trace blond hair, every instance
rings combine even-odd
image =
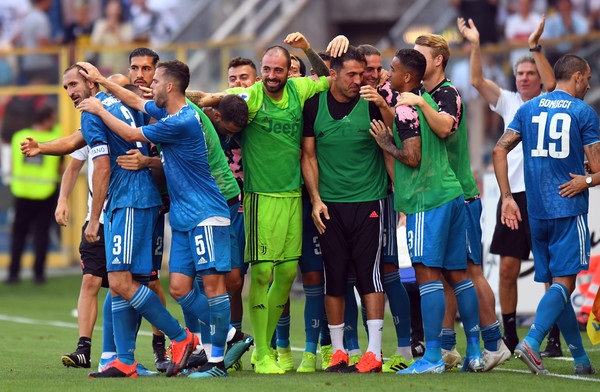
[[[434,34],[425,34],[418,37],[415,41],[416,45],[428,47],[432,49],[432,53],[435,58],[439,55],[442,55],[442,66],[444,71],[449,60],[450,55],[450,51],[448,43],[444,37],[440,35]]]

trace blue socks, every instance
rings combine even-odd
[[[120,361],[128,365],[132,365],[135,361],[134,354],[136,346],[136,337],[138,329],[139,316],[137,311],[123,298],[119,296],[112,297],[112,310],[114,334],[114,339],[117,350],[117,355]]]
[[[445,309],[445,302],[442,281],[434,281],[419,285],[419,289],[421,297],[422,316],[423,320],[425,341],[426,341],[426,350],[423,358],[430,362],[435,363],[442,359],[441,350],[441,339],[440,337]]]
[[[304,315],[305,327],[305,351],[314,354],[316,354],[317,345],[319,341],[319,336],[321,329],[321,325],[327,326],[327,323],[322,324],[322,321],[325,310],[324,309],[324,284],[318,285],[304,285],[305,299]]]
[[[178,321],[174,318],[162,304],[158,296],[154,293],[146,286],[140,285],[138,289],[129,302],[142,316],[154,326],[165,333],[171,340],[180,341],[185,339],[187,335],[185,330],[181,326]]]
[[[394,271],[384,275],[383,284],[384,290],[387,296],[390,309],[392,316],[398,342],[398,347],[410,347],[410,334],[411,330],[410,323],[410,303],[408,295],[405,288],[400,279],[400,275],[398,271]]]
[[[473,284],[470,279],[467,279],[453,286],[453,290],[457,301],[458,307],[466,337],[467,343],[466,353],[468,357],[477,354],[481,353],[479,338],[480,334],[479,327],[479,308],[477,295]]]
[[[541,343],[548,332],[563,312],[566,305],[569,301],[570,296],[566,287],[559,283],[553,283],[546,292],[538,305],[536,312],[536,316],[532,325],[525,339],[534,350],[539,351]]]

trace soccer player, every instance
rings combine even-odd
[[[85,112],[82,116],[82,132],[94,161],[92,206],[89,223],[84,233],[89,242],[98,241],[99,218],[110,188],[110,197],[106,203],[105,222],[110,222],[104,233],[110,244],[107,248],[107,269],[112,298],[113,319],[117,358],[97,373],[90,373],[90,378],[117,377],[137,377],[136,365],[133,353],[138,322],[138,313],[167,334],[172,340],[173,359],[166,374],[171,376],[180,372],[198,339],[180,326],[176,319],[172,317],[154,293],[138,281],[146,282],[151,270],[152,233],[158,216],[160,197],[149,170],[132,171],[121,169],[116,163],[116,157],[133,148],[146,148],[119,138],[107,129],[97,116]],[[94,96],[102,98],[107,108],[116,114],[115,121],[126,127],[136,126],[136,114],[114,97],[100,91],[97,84],[86,80],[80,73],[81,67],[72,64],[63,75],[63,85],[70,98],[77,105],[87,98]]]
[[[302,115],[302,106],[307,99],[328,87],[328,81],[324,76],[317,82],[307,78],[287,78],[291,62],[289,52],[281,46],[275,46],[266,50],[262,58],[261,74],[263,79],[248,88],[232,88],[226,92],[246,96],[249,110],[249,123],[241,133],[244,180],[244,207],[246,240],[245,261],[251,264],[251,285],[249,295],[250,316],[253,327],[256,350],[255,372],[265,374],[281,374],[285,373],[270,354],[269,344],[293,283],[301,250],[301,191],[300,150]],[[304,50],[315,69],[321,60],[301,33],[289,34],[284,42]],[[200,106],[212,106],[222,98],[223,94],[209,94],[201,92],[187,92],[188,96]],[[325,74],[324,63],[317,73]],[[269,288],[272,275],[274,281]]]
[[[385,152],[395,159],[394,169],[394,205],[396,209],[406,214],[407,240],[412,263],[415,269],[421,295],[422,314],[426,344],[424,356],[405,369],[399,370],[398,374],[431,373],[441,373],[446,371],[441,351],[441,333],[445,304],[442,282],[442,276],[457,289],[460,305],[477,308],[477,298],[466,276],[464,253],[466,248],[464,199],[461,185],[450,166],[444,140],[436,135],[430,128],[420,107],[400,104],[396,108],[395,124],[397,130],[393,133],[384,123],[373,121],[371,125],[371,133]],[[395,54],[390,69],[391,88],[403,94],[410,91],[418,95],[430,105],[436,105],[427,93],[420,91],[421,81],[426,71],[427,61],[421,53],[413,49],[401,49]],[[468,344],[467,357],[473,359],[480,353],[478,345]],[[469,329],[478,327],[476,322],[464,320]]]
[[[319,233],[325,272],[325,305],[332,342],[333,355],[332,364],[325,370],[331,372],[380,372],[382,364],[381,349],[381,337],[383,325],[384,302],[383,285],[381,279],[381,247],[383,232],[383,200],[386,195],[387,179],[383,155],[376,142],[363,131],[368,129],[370,119],[385,119],[392,125],[393,112],[372,86],[361,86],[366,61],[360,51],[350,46],[343,55],[331,59],[331,88],[308,101],[304,109],[304,133],[302,143],[302,163],[303,175],[313,208],[312,217]],[[349,367],[349,358],[343,346],[344,324],[344,307],[348,274],[350,264],[355,268],[357,285],[366,307],[369,336],[369,347],[358,363]]]
[[[229,222],[227,204],[210,173],[205,139],[200,119],[194,109],[186,103],[185,90],[189,83],[189,68],[182,62],[175,60],[159,63],[152,82],[153,101],[148,101],[112,83],[102,76],[95,67],[87,63],[80,63],[86,70],[86,78],[103,85],[132,107],[158,119],[158,123],[136,128],[125,126],[94,100],[87,100],[77,105],[81,110],[94,112],[115,132],[132,141],[147,141],[161,145],[161,158],[165,172],[171,205],[170,217],[173,234],[170,262],[170,293],[184,309],[200,318],[203,313],[201,295],[194,287],[194,279],[197,274],[201,274],[210,312],[211,346],[208,363],[189,377],[198,378],[227,376],[224,360],[230,314],[229,301],[225,284],[225,273],[230,271]]]
[[[462,369],[476,371],[483,370],[484,363],[479,353],[479,316],[478,309],[460,304],[460,301],[472,301],[471,295],[480,299],[481,311],[484,318],[482,330],[486,350],[496,352],[502,358],[507,359],[511,356],[502,341],[499,323],[496,318],[494,309],[495,301],[489,284],[483,275],[481,265],[482,259],[480,218],[482,210],[479,192],[471,168],[469,155],[466,122],[463,115],[464,108],[459,92],[445,77],[445,70],[450,54],[448,43],[441,35],[425,34],[416,39],[414,48],[423,54],[427,60],[427,68],[423,81],[424,88],[438,105],[434,108],[416,94],[403,93],[397,103],[419,106],[432,130],[446,142],[450,165],[463,189],[466,212],[466,226],[467,246],[464,250],[465,267],[467,274],[466,279],[453,287],[445,286],[447,308],[443,323],[442,340],[442,351],[447,368],[458,366],[462,360],[455,348],[456,334],[454,330],[457,302],[467,339],[467,351],[472,353],[473,357],[468,354]],[[457,293],[462,293],[459,301]]]
[[[509,125],[519,107],[525,102],[541,94],[543,89],[547,91],[555,90],[556,81],[551,66],[542,52],[538,42],[544,27],[544,16],[537,29],[530,35],[529,40],[532,56],[521,57],[514,66],[514,72],[517,91],[513,92],[502,89],[490,79],[485,78],[482,71],[479,32],[472,20],[466,21],[460,17],[457,22],[459,30],[471,44],[470,66],[471,82],[486,101],[490,104],[490,108],[502,116],[505,127]],[[516,328],[517,282],[522,260],[528,259],[531,249],[531,235],[529,229],[524,178],[522,145],[518,144],[509,154],[509,177],[514,200],[519,204],[524,222],[516,231],[511,230],[501,223],[501,198],[498,203],[496,224],[490,249],[491,253],[500,254],[500,272],[499,297],[504,329],[504,340],[511,353],[519,341]],[[556,349],[557,345],[549,339],[548,350]],[[563,354],[560,350],[560,338],[558,335],[558,353]],[[490,363],[491,357],[486,357],[486,368]]]
[[[540,344],[553,324],[557,322],[573,356],[575,374],[595,374],[594,369],[584,348],[570,297],[574,289],[577,273],[588,268],[590,251],[590,236],[587,220],[589,188],[600,183],[600,154],[599,119],[593,109],[582,101],[590,86],[591,70],[587,61],[575,55],[565,55],[554,64],[554,72],[557,82],[556,89],[552,92],[532,99],[521,106],[494,149],[493,154],[494,168],[502,198],[502,222],[512,229],[517,229],[521,220],[520,209],[513,198],[508,176],[507,153],[522,141],[525,167],[525,180],[535,268],[534,281],[552,283],[538,304],[535,319],[527,335],[515,348],[515,355],[523,361],[534,374],[548,374],[540,355]],[[587,157],[593,175],[586,175],[583,162]]]

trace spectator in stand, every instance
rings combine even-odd
[[[517,5],[516,12],[507,17],[505,27],[505,37],[508,44],[513,45],[517,45],[520,47],[510,51],[510,66],[512,67],[518,58],[530,54],[527,47],[529,35],[535,31],[541,21],[541,14],[532,11],[532,0],[518,0]]]
[[[104,17],[94,23],[91,39],[91,44],[106,47],[125,44],[133,42],[133,29],[131,24],[125,20],[122,6],[120,0],[109,0],[104,9]],[[110,73],[125,69],[128,65],[126,52],[108,52],[103,52],[99,53],[98,66],[110,69]]]
[[[556,12],[547,17],[545,31],[542,37],[549,40],[558,39],[571,35],[584,35],[588,33],[590,29],[589,22],[583,15],[575,11],[571,0],[556,0]],[[577,40],[558,43],[554,46],[550,46],[548,57],[551,64],[554,64],[556,60],[564,54],[578,51],[586,41],[579,39]]]
[[[75,61],[75,50],[77,46],[89,44],[94,24],[94,19],[91,18],[89,1],[81,0],[77,0],[74,5],[73,19],[67,23],[64,28],[64,33],[63,44],[68,45],[69,49],[69,61],[71,62]]]
[[[21,34],[19,42],[21,47],[27,49],[34,49],[47,47],[59,43],[52,40],[51,22],[47,12],[51,8],[53,0],[31,0],[32,8],[23,20]],[[51,54],[28,54],[21,57],[21,83],[28,84],[35,78],[39,78],[41,83],[56,83],[58,80],[58,63],[55,55]]]
[[[153,18],[153,12],[148,8],[146,0],[131,0],[130,13],[130,18],[133,28],[135,42],[144,43],[148,42],[152,28]]]

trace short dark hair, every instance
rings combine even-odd
[[[248,107],[246,101],[241,96],[234,94],[230,94],[224,96],[216,107],[216,109],[220,112],[222,121],[231,122],[235,125],[244,128],[248,122]]]
[[[255,64],[251,59],[247,58],[239,57],[239,56],[231,59],[227,67],[227,69],[242,66],[250,66],[254,71],[258,71]]]
[[[557,80],[565,81],[570,79],[572,75],[580,71],[583,75],[587,70],[588,64],[586,60],[576,55],[572,54],[566,54],[559,58],[556,62],[554,66],[554,73]]]
[[[291,55],[291,59],[295,59],[298,62],[299,66],[299,72],[301,75],[302,76],[306,76],[306,66],[302,60],[297,56],[293,55]]]
[[[360,52],[361,51],[364,56],[368,56],[375,55],[381,56],[381,52],[374,46],[369,44],[362,44],[357,47],[357,48]]]
[[[49,104],[43,104],[34,110],[33,117],[33,124],[39,124],[56,115],[56,108],[53,106]]]
[[[324,51],[321,51],[317,53],[322,60],[326,62],[330,62],[331,61],[331,57],[330,54],[329,54]]]
[[[330,63],[330,68],[338,72],[343,68],[343,64],[347,61],[355,60],[366,64],[365,58],[362,52],[361,52],[354,46],[350,45],[345,53],[338,57],[332,57]]]
[[[85,81],[87,79],[82,75],[78,72],[80,71],[85,71],[85,69],[77,64],[78,63],[74,63],[68,67],[64,70],[63,75],[72,70],[75,69],[78,71],[77,73],[78,73],[79,77]],[[97,88],[100,88],[99,83],[94,83]]]
[[[145,47],[140,47],[135,49],[130,53],[129,58],[129,63],[131,63],[132,58],[137,57],[151,57],[152,59],[152,64],[156,67],[157,64],[160,59],[158,54],[153,50]]]
[[[163,68],[165,76],[175,82],[179,91],[184,94],[189,84],[190,78],[190,74],[189,67],[184,63],[178,60],[169,60],[169,61],[158,62],[157,68]]]
[[[263,59],[265,57],[264,56],[271,52],[278,52],[282,54],[286,57],[287,61],[287,66],[288,70],[291,65],[291,56],[289,51],[285,48],[279,45],[275,45],[270,47],[266,49],[263,55]]]
[[[423,54],[418,51],[414,49],[399,49],[395,54],[407,71],[415,77],[415,79],[421,81],[425,72],[427,64],[427,61]]]

